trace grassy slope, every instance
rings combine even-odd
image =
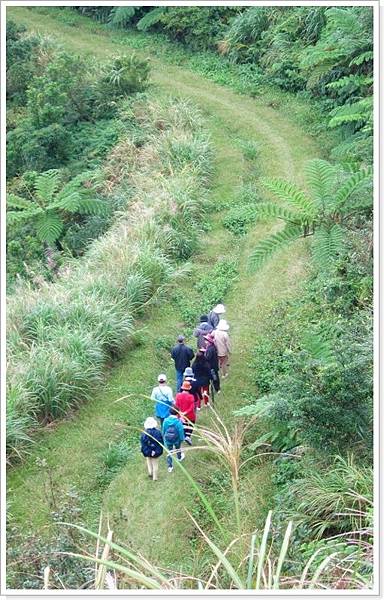
[[[54,480],[62,492],[74,485],[83,497],[84,518],[89,524],[95,525],[100,504],[110,513],[116,538],[138,547],[144,555],[160,556],[163,564],[179,565],[181,555],[188,555],[185,542],[190,522],[181,507],[192,505],[194,499],[181,473],[167,474],[163,462],[160,471],[160,482],[154,486],[146,477],[140,453],[133,454],[123,471],[113,481],[104,493],[98,490],[95,480],[100,464],[100,454],[127,426],[151,413],[151,402],[142,396],[149,393],[158,372],[165,370],[172,378],[172,365],[156,354],[153,344],[159,335],[178,334],[180,317],[171,305],[152,308],[146,327],[146,343],[129,353],[113,371],[109,381],[92,402],[82,408],[73,418],[56,426],[42,435],[29,460],[23,465],[10,471],[8,482],[12,513],[18,522],[36,531],[47,523],[46,476],[35,464],[36,457],[46,457],[51,467]],[[301,174],[304,161],[320,153],[314,142],[296,125],[288,121],[283,111],[277,111],[265,104],[262,97],[256,100],[242,96],[179,67],[166,65],[151,57],[154,83],[158,85],[160,93],[176,93],[190,98],[202,108],[206,115],[216,154],[217,171],[212,186],[213,198],[231,200],[245,173],[246,165],[236,143],[237,138],[254,140],[262,144],[258,170],[264,175],[288,177],[302,184]],[[270,231],[270,226],[258,225],[241,243],[241,269],[240,278],[226,300],[234,345],[231,377],[225,382],[220,400],[220,413],[229,418],[233,408],[250,387],[250,373],[246,363],[265,314],[272,303],[297,291],[305,268],[306,254],[302,244],[291,249],[288,255],[278,256],[256,275],[247,274],[246,258],[256,241]],[[23,8],[7,8],[12,18],[44,33],[57,36],[66,48],[81,53],[91,53],[102,59],[121,50],[121,34],[109,32],[84,18],[81,31]],[[264,516],[268,500],[269,480],[267,466],[253,470],[243,482],[243,504],[247,507],[245,523]],[[215,218],[211,232],[203,240],[201,254],[195,258],[196,275],[215,259],[231,252],[235,240],[220,227],[220,218]],[[209,477],[210,462],[195,453],[185,462],[198,479]],[[167,544],[168,518],[172,518],[173,544]],[[133,394],[128,401],[114,402],[126,394]],[[187,281],[179,293],[189,293]]]

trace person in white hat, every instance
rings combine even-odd
[[[160,422],[160,426],[162,427],[164,419],[168,417],[170,413],[170,409],[173,404],[173,393],[171,387],[167,385],[167,378],[165,374],[160,374],[158,377],[158,386],[154,387],[151,394],[151,398],[155,403],[155,415]]]
[[[208,315],[208,323],[211,325],[213,329],[216,329],[219,323],[220,319],[220,315],[225,314],[226,310],[223,304],[217,304],[210,312]]]
[[[218,356],[220,370],[223,378],[226,378],[228,374],[229,356],[231,352],[231,343],[228,332],[229,330],[229,325],[225,319],[221,319],[219,322],[217,327],[213,334]]]
[[[157,420],[153,417],[148,417],[144,423],[144,431],[141,435],[140,442],[141,440],[141,451],[146,459],[148,471],[148,475],[153,481],[157,481],[158,471],[158,459],[163,453],[163,445],[164,443],[162,434],[158,427]]]

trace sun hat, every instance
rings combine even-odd
[[[186,380],[187,381],[184,381],[181,387],[182,391],[183,390],[189,391],[191,388],[192,387],[190,382]]]
[[[208,342],[213,343],[214,343],[214,336],[213,338],[212,334],[208,333],[208,334],[204,336],[204,340],[205,338]]]
[[[179,335],[177,339],[177,341],[181,343],[182,342],[186,339],[185,338],[183,335]]]
[[[145,420],[144,425],[144,429],[148,429],[155,428],[159,425],[154,417],[149,417]]]
[[[158,377],[158,382],[166,382],[167,380],[167,376],[164,374],[160,374]]]
[[[218,324],[216,329],[222,331],[228,331],[230,327],[229,326],[228,322],[224,319],[221,319]]]
[[[192,368],[191,367],[187,367],[184,371],[183,375],[185,376],[183,377],[194,377],[194,373]]]
[[[223,314],[227,311],[226,310],[223,304],[218,304],[213,308],[213,312],[215,312],[217,314]]]

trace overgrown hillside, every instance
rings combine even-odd
[[[371,8],[288,7],[83,7],[74,9],[19,9],[14,12],[17,23],[29,17],[32,31],[40,30],[36,19],[44,17],[43,29],[58,41],[26,35],[11,24],[10,49],[20,46],[27,78],[10,96],[9,156],[25,130],[43,135],[58,124],[70,139],[69,153],[62,157],[49,153],[31,168],[26,161],[17,165],[9,180],[9,243],[28,237],[41,254],[23,259],[22,281],[11,275],[8,315],[9,379],[7,443],[10,459],[24,458],[10,473],[11,586],[41,587],[44,566],[52,564],[50,587],[75,587],[247,589],[295,588],[370,589],[373,585],[373,543],[372,266],[372,12]],[[213,412],[203,411],[197,422],[194,445],[178,471],[149,489],[138,453],[136,430],[152,408],[147,396],[158,372],[169,372],[169,347],[182,328],[188,335],[200,314],[217,301],[225,301],[234,345],[230,374]],[[60,519],[95,530],[101,508],[118,544],[111,549],[109,562],[94,575],[85,558],[68,556],[62,566],[55,551],[90,552],[94,541],[88,532],[58,526]],[[93,112],[107,69],[111,90],[108,120]],[[34,120],[36,85],[42,89],[42,105],[57,107],[48,124]],[[58,236],[39,237],[39,220],[55,211]],[[120,94],[114,67],[121,61],[135,86]],[[83,98],[83,114],[67,101],[80,98],[84,72],[90,97]],[[36,491],[35,507],[24,506],[32,484]],[[90,231],[77,250],[67,241]],[[62,56],[71,69],[50,70]],[[175,541],[169,544],[169,522],[174,523]],[[68,463],[68,442],[78,454]],[[164,92],[176,92],[182,97],[164,99]],[[50,101],[61,85],[65,93]],[[85,54],[75,59],[72,46]],[[45,51],[55,58],[44,64]],[[16,147],[17,160],[27,160]],[[81,73],[75,85],[71,74]],[[44,427],[53,422],[58,431]]]

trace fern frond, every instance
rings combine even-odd
[[[285,208],[277,204],[272,202],[268,203],[260,203],[252,207],[254,211],[255,215],[257,219],[261,219],[278,218],[284,220],[284,221],[293,223],[300,226],[301,222],[301,219],[299,214],[291,212]]]
[[[313,198],[318,206],[321,206],[328,202],[331,195],[336,172],[335,167],[326,161],[319,159],[312,159],[306,163],[305,168],[306,179],[312,193]]]
[[[373,99],[372,96],[351,104],[344,105],[335,109],[330,113],[332,117],[327,125],[331,128],[350,123],[359,123],[363,124],[372,122],[373,116]]]
[[[335,340],[335,332],[325,330],[323,331],[307,331],[302,337],[302,347],[315,359],[327,363],[333,363],[335,360],[334,346]]]
[[[113,8],[110,13],[108,18],[108,22],[111,27],[122,28],[129,24],[136,11],[136,8],[132,6],[119,6]]]
[[[146,31],[161,20],[162,15],[166,12],[167,8],[165,7],[156,7],[147,13],[140,19],[136,25],[137,29],[141,31]]]
[[[354,65],[359,66],[364,62],[368,62],[373,60],[373,51],[365,51],[354,58],[350,61],[349,66],[353,66]]]
[[[31,219],[36,216],[36,211],[30,211],[26,209],[22,211],[14,211],[14,210],[6,212],[6,218],[7,226],[15,225]]]
[[[343,206],[354,191],[364,182],[366,182],[372,179],[373,171],[371,167],[363,169],[353,174],[348,180],[344,182],[338,190],[336,194],[334,199],[333,204],[336,209],[342,208]]]
[[[302,232],[302,228],[295,226],[286,226],[283,230],[271,235],[271,236],[266,239],[261,241],[253,252],[250,257],[250,264],[253,269],[261,267],[270,256],[288,244],[299,238]]]
[[[103,201],[99,199],[84,198],[80,198],[77,208],[77,212],[80,214],[99,215],[104,215],[108,213],[108,205]]]
[[[293,184],[279,179],[266,179],[262,181],[263,186],[274,194],[278,198],[292,205],[306,218],[311,219],[314,215],[314,206],[312,200],[305,195],[303,191],[298,188]]]
[[[315,260],[321,268],[325,269],[325,270],[331,266],[333,261],[342,251],[344,247],[344,236],[342,226],[335,224],[328,228],[322,226],[314,234],[312,246],[312,253]]]
[[[344,77],[343,77],[338,80],[328,83],[325,87],[338,90],[349,87],[354,87],[358,89],[366,87],[372,85],[373,81],[373,77],[368,77],[364,75],[349,75]]]
[[[43,242],[45,242],[50,245],[55,243],[60,236],[63,230],[63,223],[59,215],[54,211],[49,211],[42,215],[38,218],[36,222],[36,229],[37,237]]]
[[[60,182],[60,175],[58,170],[53,169],[43,173],[36,178],[35,185],[35,193],[36,197],[40,200],[43,206],[48,206],[57,190],[59,186]]]

